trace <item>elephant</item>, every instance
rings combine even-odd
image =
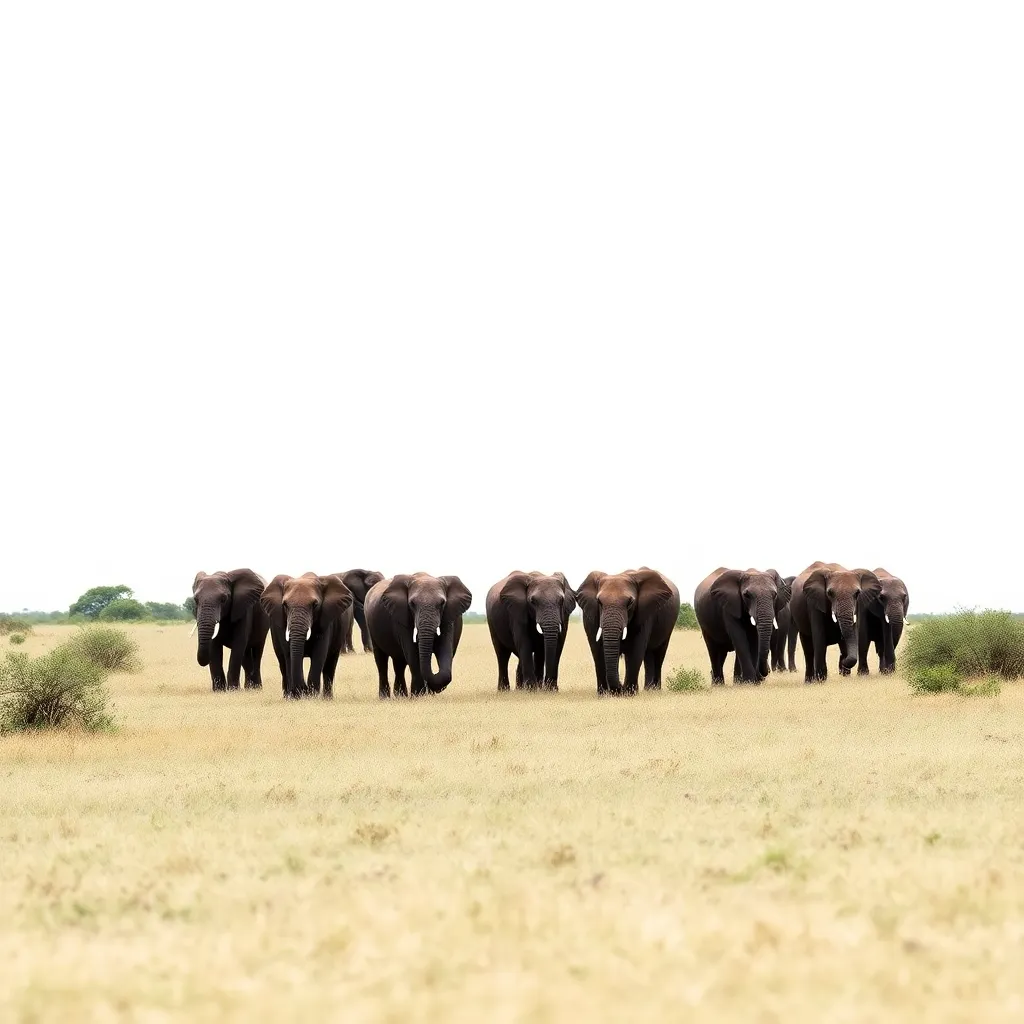
[[[565,642],[569,618],[576,605],[575,596],[564,574],[557,572],[549,576],[536,571],[528,573],[516,570],[494,584],[488,592],[486,599],[486,617],[498,665],[498,691],[509,691],[508,663],[512,653],[517,656],[516,688],[557,690],[559,664]]]
[[[271,636],[281,669],[284,697],[292,699],[320,694],[322,677],[324,699],[333,699],[333,681],[343,644],[346,615],[351,621],[352,593],[337,573],[323,576],[308,572],[296,578],[285,575],[275,576],[263,591],[261,602],[270,618]],[[304,657],[311,659],[308,680],[303,677]]]
[[[240,669],[245,671],[245,689],[262,689],[261,663],[270,621],[259,602],[265,585],[265,580],[251,569],[244,568],[229,571],[218,571],[211,574],[200,571],[195,576],[192,588],[198,637],[197,661],[200,666],[209,666],[213,691],[235,690],[239,688]],[[231,650],[226,678],[223,667],[223,647]]]
[[[792,590],[776,570],[741,570],[719,567],[697,586],[694,597],[694,609],[709,655],[713,685],[724,685],[724,662],[729,651],[735,651],[734,683],[760,683],[769,673],[770,645],[773,631],[778,629],[777,615],[788,606]]]
[[[840,675],[848,675],[858,660],[858,617],[862,610],[877,600],[881,591],[880,581],[874,573],[864,569],[847,570],[839,564],[816,561],[802,572],[794,581],[791,605],[793,620],[799,633],[805,665],[805,683],[827,680],[826,652],[829,645],[840,645]]]
[[[881,674],[891,674],[896,668],[895,649],[902,635],[905,619],[909,609],[909,594],[904,581],[881,568],[877,568],[873,571],[881,586],[881,593],[875,601],[865,606],[858,625],[859,652],[858,663],[858,675],[869,674],[868,655],[870,646],[873,642],[879,658],[879,670]]]
[[[379,698],[388,699],[392,696],[388,680],[388,659],[392,661],[395,672],[394,695],[409,696],[404,677],[405,666],[410,666],[412,696],[442,692],[452,681],[453,660],[459,646],[463,625],[462,617],[472,603],[472,594],[458,576],[435,577],[423,572],[399,575],[379,581],[370,588],[365,601],[366,620],[379,677]],[[438,671],[433,671],[431,660],[436,655]]]
[[[645,690],[661,689],[661,672],[680,606],[679,591],[673,582],[656,570],[643,567],[613,575],[593,570],[576,590],[576,599],[582,611],[584,628],[594,661],[598,694],[635,694],[638,689],[640,666],[644,666]],[[624,654],[626,661],[625,683],[620,685],[619,656]]]
[[[353,595],[354,601],[352,609],[355,623],[359,626],[364,653],[373,652],[366,624],[364,602],[369,589],[376,583],[384,579],[384,575],[377,571],[361,569],[353,569],[339,574]],[[349,622],[345,634],[344,653],[354,653],[353,636],[353,624]]]
[[[798,634],[792,619],[792,612],[788,600],[786,605],[776,613],[777,628],[773,628],[770,645],[771,657],[771,668],[773,672],[796,672],[795,656]],[[795,576],[787,576],[782,579],[791,592]]]

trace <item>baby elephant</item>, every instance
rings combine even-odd
[[[489,630],[498,663],[498,691],[509,691],[508,663],[511,655],[517,655],[516,688],[534,689],[541,687],[557,692],[559,662],[565,641],[569,618],[576,605],[574,594],[563,573],[545,575],[539,572],[514,571],[491,587],[486,597],[486,613]]]
[[[759,683],[768,676],[770,647],[773,631],[779,628],[776,615],[789,604],[791,589],[775,569],[764,571],[749,569],[744,571],[719,567],[699,584],[694,594],[694,607],[711,662],[712,684],[724,685],[724,662],[729,651],[735,651],[734,683]]]

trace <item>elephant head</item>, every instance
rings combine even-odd
[[[451,681],[455,642],[455,625],[470,606],[473,596],[458,576],[435,577],[425,573],[416,573],[411,575],[398,575],[393,578],[380,599],[395,623],[405,658],[410,665],[418,665],[424,683],[432,693],[442,692]],[[431,660],[436,655],[438,671],[434,673]]]
[[[879,596],[871,606],[871,611],[892,627],[885,634],[885,652],[887,663],[891,665],[895,663],[895,649],[902,635],[906,616],[909,610],[909,594],[904,582],[880,567],[873,571],[878,580],[881,588]]]
[[[366,595],[371,587],[385,578],[381,572],[359,569],[353,569],[339,575],[352,593],[355,604],[362,605],[365,601]]]
[[[741,622],[746,629],[746,623],[756,630],[757,644],[755,667],[762,679],[769,674],[769,659],[772,629],[778,626],[776,616],[789,602],[793,590],[774,568],[764,571],[749,569],[745,571],[735,570],[723,570],[710,588],[710,596],[724,616]]]
[[[199,665],[205,667],[210,663],[212,641],[218,637],[222,628],[230,623],[243,621],[259,601],[265,584],[263,579],[251,569],[238,569],[230,571],[220,571],[210,574],[201,571],[196,574],[192,588],[198,634],[197,660]]]
[[[816,563],[803,585],[803,591],[809,606],[825,616],[838,628],[841,638],[841,668],[848,672],[858,663],[858,633],[857,624],[859,614],[877,599],[881,589],[879,580],[874,573],[863,569],[848,570],[835,563]]]
[[[337,574],[322,576],[309,572],[299,577],[276,576],[262,593],[262,605],[273,620],[283,618],[284,640],[287,645],[290,688],[294,696],[303,678],[303,661],[306,643],[327,628],[340,627],[341,616],[353,604],[353,594]]]
[[[605,664],[605,677],[609,690],[620,692],[619,663],[622,642],[627,640],[631,626],[639,632],[649,628],[657,608],[674,595],[661,573],[645,567],[613,575],[597,571],[591,572],[576,591],[576,598],[583,612],[586,631],[596,644],[602,644]]]
[[[500,592],[500,599],[508,607],[511,619],[523,631],[533,628],[544,638],[545,679],[556,679],[556,667],[558,656],[559,636],[566,629],[569,616],[576,606],[575,596],[565,576],[559,572],[548,576],[538,572],[525,573],[516,571],[510,574]]]

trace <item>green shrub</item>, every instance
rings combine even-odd
[[[986,610],[980,612],[961,610],[951,615],[932,618],[916,624],[908,632],[905,659],[908,678],[916,689],[932,687],[939,676],[927,676],[926,669],[949,667],[963,680],[995,675],[1004,679],[1017,679],[1024,675],[1024,622],[1005,611]]]
[[[683,602],[680,606],[676,619],[675,629],[696,630],[699,626],[694,609],[691,604],[687,602]]]
[[[666,688],[673,692],[689,692],[707,689],[705,677],[698,669],[686,669],[681,667],[669,674],[666,681]]]
[[[140,668],[137,641],[122,630],[113,627],[89,626],[80,629],[65,645],[106,672],[134,672]]]
[[[32,631],[32,625],[24,619],[4,614],[0,616],[0,636],[16,633],[26,634]]]
[[[918,693],[959,692],[963,686],[964,678],[951,663],[941,665],[925,666],[911,669],[908,674],[908,679],[912,688]]]
[[[98,621],[138,621],[149,617],[149,612],[145,605],[131,598],[124,598],[113,601],[102,609],[96,617]]]
[[[103,669],[85,657],[70,644],[63,644],[40,658],[32,659],[21,653],[8,653],[0,668],[0,733],[49,728],[79,728],[89,731],[110,730],[115,725],[106,708],[107,698]]]
[[[24,643],[26,639],[26,635],[23,633],[15,633],[10,636],[9,643],[15,645],[20,645]]]

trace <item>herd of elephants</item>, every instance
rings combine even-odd
[[[381,698],[392,697],[387,662],[393,663],[395,696],[409,696],[404,669],[410,668],[411,694],[439,693],[448,686],[472,594],[458,576],[398,575],[386,579],[380,572],[359,569],[326,575],[276,576],[268,583],[250,568],[197,574],[193,583],[199,666],[209,666],[213,690],[237,689],[243,672],[245,688],[262,688],[261,663],[268,632],[279,663],[284,697],[331,696],[340,654],[353,651],[353,627],[358,624],[364,649],[375,657]],[[836,563],[814,562],[798,576],[781,577],[777,571],[716,569],[696,587],[693,606],[709,655],[713,684],[723,684],[725,656],[735,651],[734,683],[759,683],[772,671],[795,671],[795,646],[800,636],[807,683],[826,680],[826,648],[838,644],[840,674],[867,673],[869,648],[874,644],[882,673],[892,672],[910,601],[904,581],[883,570],[847,569]],[[559,664],[572,612],[578,604],[594,663],[598,694],[637,693],[642,666],[645,689],[660,689],[663,664],[681,604],[678,587],[661,572],[645,567],[613,574],[593,571],[573,590],[563,573],[513,572],[491,586],[486,598],[486,618],[497,661],[499,691],[510,689],[509,659],[517,655],[516,688],[557,690]],[[223,648],[231,651],[226,675],[223,666]],[[625,659],[625,679],[619,679],[621,657]]]

